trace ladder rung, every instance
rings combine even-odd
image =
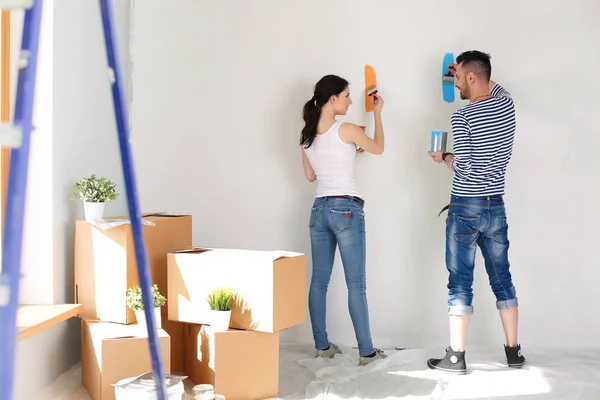
[[[22,128],[17,127],[10,123],[4,123],[0,125],[0,145],[6,147],[13,148],[17,148],[21,146],[22,142]]]
[[[0,0],[0,9],[26,9],[31,8],[32,5],[34,0]]]

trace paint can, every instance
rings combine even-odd
[[[432,131],[430,145],[430,151],[432,152],[441,151],[446,152],[447,150],[448,132],[440,131]]]
[[[214,386],[210,384],[198,384],[193,387],[194,400],[211,400],[215,397],[214,390]]]

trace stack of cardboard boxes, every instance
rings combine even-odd
[[[215,385],[215,392],[224,395],[228,400],[243,399],[259,399],[278,396],[279,364],[279,332],[305,321],[305,256],[299,253],[199,248],[192,246],[192,216],[148,215],[143,218],[147,223],[143,227],[151,279],[168,300],[162,311],[159,339],[165,373],[187,375],[194,384],[209,383]],[[114,399],[114,384],[122,379],[152,371],[147,338],[136,325],[135,313],[126,306],[126,290],[139,283],[131,226],[126,224],[103,229],[86,221],[77,221],[75,245],[75,284],[76,302],[83,305],[82,322],[82,381],[93,400]],[[209,307],[206,299],[209,292],[220,286],[229,286],[236,294],[231,316],[230,330],[215,333],[210,327]]]
[[[260,399],[278,396],[279,362],[279,339],[281,331],[305,321],[305,255],[296,253],[223,249],[194,248],[190,250],[169,253],[168,258],[168,315],[171,320],[187,323],[184,336],[184,364],[186,373],[194,383],[212,383],[215,387],[215,392],[224,395],[228,399]],[[231,312],[230,330],[224,332],[214,332],[210,327],[210,309],[206,299],[211,291],[222,286],[229,286],[235,294]]]
[[[140,334],[143,330],[136,327],[135,313],[126,306],[126,293],[129,288],[139,284],[135,251],[131,226],[126,218],[119,223],[114,226],[98,226],[82,220],[76,221],[75,250],[75,302],[83,305],[81,329],[82,361],[82,381],[93,400],[115,399],[113,385],[122,379],[152,371],[147,335]],[[167,252],[192,247],[192,216],[144,215],[143,231],[151,279],[157,284],[161,293],[167,297]],[[163,306],[161,318],[162,328],[158,331],[165,374],[183,370],[183,325],[170,322]]]

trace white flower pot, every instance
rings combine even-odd
[[[102,203],[90,202],[84,201],[84,205],[85,219],[87,221],[93,221],[102,219],[104,214],[105,204],[107,203],[101,202]]]
[[[210,321],[210,326],[212,331],[217,332],[223,332],[228,330],[229,328],[231,316],[231,310],[227,311],[223,311],[211,310]]]
[[[145,312],[144,310],[135,310],[135,314],[137,322],[139,328],[145,331],[147,331],[146,323]],[[161,308],[159,307],[155,307],[154,310],[154,315],[155,321],[157,328],[162,328],[161,313]]]

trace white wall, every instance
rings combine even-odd
[[[78,202],[71,201],[73,184],[82,177],[95,173],[115,180],[122,197],[107,206],[107,214],[125,214],[126,206],[122,173],[104,43],[99,6],[97,1],[61,0],[44,2],[43,30],[36,87],[35,124],[37,128],[32,139],[31,160],[28,187],[23,261],[22,270],[25,275],[21,284],[21,303],[74,303],[73,282],[73,248],[75,219],[83,219],[83,206]],[[80,320],[75,318],[18,344],[15,374],[15,399],[28,399],[80,360]],[[123,64],[123,75],[127,78],[124,86],[129,87],[129,52],[128,48],[130,1],[114,1],[119,50]]]
[[[180,1],[176,7],[159,0],[137,1],[133,22],[133,89],[132,126],[143,209],[175,210],[194,214],[194,241],[198,245],[303,251],[310,257],[308,221],[314,187],[303,176],[298,140],[302,126],[301,107],[312,95],[312,87],[320,77],[333,72],[349,79],[355,102],[346,119],[372,127],[371,116],[364,113],[363,68],[368,63],[376,68],[381,93],[386,102],[383,119],[386,132],[386,150],[383,156],[359,155],[358,180],[366,196],[368,259],[368,295],[375,346],[447,346],[446,288],[447,274],[444,263],[444,218],[436,215],[448,200],[452,174],[429,159],[426,153],[431,130],[450,129],[450,115],[465,102],[447,104],[442,101],[439,74],[444,53],[478,49],[492,54],[493,78],[514,94],[518,112],[518,129],[513,160],[509,168],[506,199],[510,226],[512,270],[521,305],[521,342],[552,344],[575,343],[600,345],[600,322],[589,305],[598,295],[599,264],[594,250],[600,238],[598,229],[600,189],[596,183],[600,167],[594,151],[600,144],[600,131],[595,114],[599,108],[599,3],[590,0],[481,2],[472,0],[454,3],[391,0],[371,2],[353,0],[286,2],[216,2]],[[475,280],[475,314],[468,340],[472,343],[503,344],[503,334],[480,255]],[[346,289],[338,256],[329,292],[328,315],[330,339],[353,346],[355,342],[347,307]],[[284,340],[313,342],[308,322],[285,333]]]
[[[55,248],[62,249],[54,257],[55,265],[66,268],[55,268],[55,298],[56,302],[73,301],[73,258],[74,220],[84,218],[83,205],[78,201],[70,201],[74,183],[83,177],[93,173],[115,180],[120,197],[106,206],[106,215],[118,215],[126,212],[126,199],[112,98],[108,76],[108,67],[99,6],[98,1],[61,0],[55,4],[54,99],[54,183],[55,215],[54,234]],[[129,1],[115,1],[114,5],[120,57],[123,61],[123,76],[128,76]]]

